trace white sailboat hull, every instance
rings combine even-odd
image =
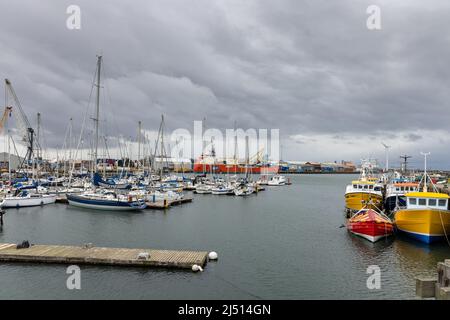
[[[0,205],[3,208],[14,208],[27,207],[44,205],[48,204],[55,203],[56,199],[56,195],[43,195],[40,197],[8,197],[3,200]]]

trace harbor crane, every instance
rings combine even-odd
[[[22,141],[24,142],[27,148],[27,152],[20,166],[21,169],[26,161],[30,163],[34,156],[34,151],[40,149],[39,142],[36,138],[36,134],[24,112],[17,96],[11,83],[9,79],[5,79],[5,109],[2,117],[0,121],[0,132],[2,132],[7,120],[13,115]]]

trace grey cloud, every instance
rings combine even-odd
[[[96,53],[104,54],[105,84],[102,100],[103,130],[110,135],[135,136],[137,121],[142,120],[146,129],[157,130],[161,112],[166,115],[168,130],[184,126],[190,130],[193,121],[207,117],[207,127],[230,128],[236,119],[240,127],[280,128],[282,136],[327,134],[349,138],[362,133],[376,140],[382,133],[393,139],[400,133],[417,130],[440,129],[448,132],[450,91],[448,90],[450,45],[448,32],[450,5],[448,1],[410,1],[406,4],[389,1],[328,1],[320,0],[238,1],[176,0],[132,1],[76,1],[82,11],[82,30],[72,31],[65,27],[66,9],[73,1],[45,1],[18,0],[0,4],[0,69],[3,76],[11,79],[30,119],[34,119],[36,112],[42,112],[48,145],[61,145],[70,116],[74,118],[75,131],[80,129],[90,92]],[[372,4],[380,4],[382,12],[382,31],[369,31],[366,27],[366,7]],[[413,142],[421,141],[411,134],[406,139]],[[358,159],[358,149],[351,153]]]

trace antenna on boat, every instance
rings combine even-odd
[[[427,156],[431,154],[430,152],[424,153],[425,152],[420,152],[420,154],[424,156],[424,186],[423,191],[426,192],[427,192]]]

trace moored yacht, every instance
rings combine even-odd
[[[32,193],[27,190],[21,190],[17,195],[13,196],[6,196],[0,204],[0,207],[5,208],[15,208],[37,206],[44,205],[48,204],[55,203],[56,199],[56,195],[46,194]]]
[[[129,196],[116,194],[115,192],[94,192],[96,193],[73,194],[67,194],[67,199],[70,205],[84,208],[100,210],[121,211],[136,210],[140,210],[145,209],[146,205],[144,199],[139,199],[130,195]]]
[[[286,177],[281,175],[274,175],[267,181],[267,185],[272,186],[279,186],[286,185]]]

